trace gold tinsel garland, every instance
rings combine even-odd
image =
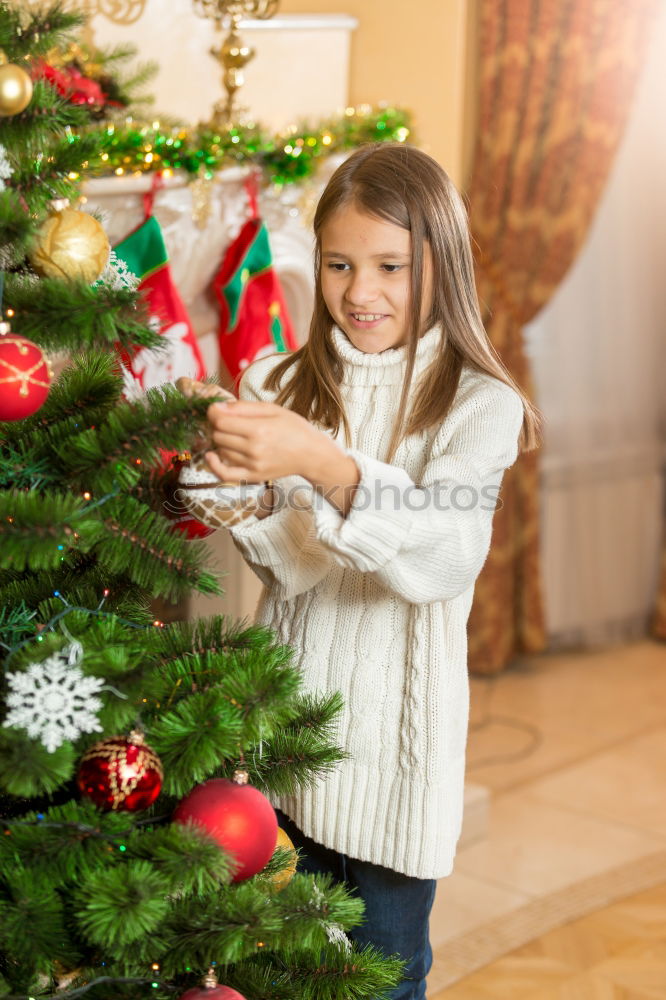
[[[343,114],[312,127],[292,127],[283,134],[270,133],[257,123],[239,124],[218,132],[202,127],[164,129],[157,120],[149,124],[137,124],[130,120],[123,125],[110,124],[94,129],[101,138],[101,159],[89,163],[88,176],[136,174],[159,171],[167,174],[181,169],[196,177],[211,178],[215,172],[226,165],[254,163],[261,168],[267,181],[280,184],[305,180],[313,174],[319,161],[324,157],[365,143],[385,140],[405,142],[411,134],[411,116],[406,110],[389,106],[361,105],[347,108]]]

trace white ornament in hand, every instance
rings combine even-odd
[[[262,497],[266,488],[265,483],[230,483],[219,480],[211,471],[205,463],[203,455],[194,455],[189,463],[183,466],[180,472],[175,498],[186,507],[191,515],[204,524],[212,528],[230,527],[241,522],[255,513],[260,506]]]

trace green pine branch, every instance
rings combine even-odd
[[[32,238],[38,226],[37,220],[28,214],[12,190],[8,188],[0,192],[0,231],[2,238],[0,249],[0,268],[7,269],[18,266],[24,259],[25,247]]]
[[[18,274],[7,276],[5,291],[5,305],[13,308],[15,315],[13,322],[14,331],[29,338],[46,350],[78,352],[113,349],[117,344],[125,348],[133,346],[160,349],[163,345],[159,336],[146,325],[145,311],[141,306],[136,291],[126,288],[114,289],[106,285],[89,286],[82,282],[63,282],[58,279],[43,279],[39,281]]]
[[[387,959],[377,950],[370,947],[348,952],[343,948],[328,944],[315,955],[300,949],[283,955],[275,953],[262,954],[228,969],[219,969],[220,980],[243,993],[250,1000],[292,1000],[295,996],[305,1000],[386,1000],[390,991],[398,984],[404,963],[397,958]]]
[[[28,737],[24,731],[13,728],[0,728],[0,791],[16,798],[40,797],[54,792],[72,778],[77,757],[73,743],[66,743],[50,753],[42,744]]]
[[[57,479],[57,474],[52,465],[47,454],[42,454],[39,458],[34,455],[25,455],[22,446],[23,442],[8,442],[5,447],[0,450],[0,490],[11,490],[24,491],[40,487]]]
[[[220,890],[221,885],[230,881],[235,869],[233,859],[212,840],[204,836],[195,828],[179,824],[170,824],[156,829],[134,829],[124,842],[128,856],[149,861],[155,868],[163,873],[180,898],[191,897],[199,900],[211,894],[216,895]]]
[[[91,59],[101,67],[101,71],[97,78],[107,98],[122,107],[117,109],[107,106],[104,110],[106,116],[116,117],[122,115],[124,119],[131,112],[136,119],[139,109],[146,111],[154,102],[152,94],[140,92],[155,77],[159,70],[159,64],[153,60],[132,66],[131,70],[126,70],[125,64],[135,60],[138,52],[137,47],[130,43],[96,49],[89,53]]]
[[[132,497],[108,495],[90,503],[72,494],[50,494],[42,496],[32,492],[7,491],[0,493],[0,568],[14,573],[26,570],[44,571],[73,570],[81,557],[93,549],[105,587],[112,587],[115,578],[121,576],[156,596],[175,601],[192,589],[209,594],[221,593],[216,575],[199,568],[206,549],[204,543],[189,541],[173,532],[171,523]]]
[[[245,759],[251,782],[258,787],[275,795],[292,795],[300,788],[314,787],[320,779],[331,773],[339,762],[349,756],[325,733],[312,728],[294,731],[287,729],[272,736],[246,754]],[[338,693],[326,697],[330,704],[337,706],[337,712],[341,707],[341,699]],[[229,765],[225,772],[230,778],[233,772],[233,766]]]
[[[10,151],[21,144],[28,154],[33,156],[39,154],[39,144],[48,142],[55,133],[60,133],[67,129],[78,130],[86,126],[91,117],[85,105],[74,105],[59,95],[55,89],[45,80],[39,79],[34,81],[32,99],[24,111],[10,117],[3,118],[2,131],[2,142]],[[70,185],[70,194],[73,189]]]
[[[82,432],[59,449],[59,457],[68,476],[86,484],[86,489],[105,492],[118,485],[126,489],[134,486],[141,477],[141,465],[154,466],[159,464],[163,449],[185,450],[203,423],[211,400],[186,398],[172,385],[164,385],[157,389],[148,389],[141,401],[120,404],[109,414],[103,426]]]
[[[97,541],[95,551],[100,565],[113,575],[124,573],[136,584],[152,594],[173,601],[183,597],[193,588],[204,594],[220,594],[220,586],[215,575],[199,567],[207,550],[203,542],[189,541],[174,533],[171,524],[162,517],[131,497],[123,496],[108,501],[101,510],[101,523],[106,530]]]
[[[237,757],[242,733],[242,721],[238,711],[217,689],[192,693],[174,709],[163,713],[149,727],[151,744],[159,755],[165,768],[164,791],[167,795],[182,796],[188,792],[194,783],[202,782],[224,767],[226,759]]]
[[[23,603],[28,607],[34,609],[35,621],[43,625],[63,609],[62,601],[53,597],[56,590],[73,606],[88,609],[91,614],[102,599],[105,590],[110,589],[110,595],[106,602],[106,612],[114,612],[121,617],[138,623],[143,621],[142,612],[148,603],[144,591],[122,574],[117,575],[113,579],[97,565],[93,553],[84,560],[78,559],[74,565],[62,565],[55,570],[26,574],[0,574],[0,607]],[[25,640],[34,634],[34,625],[24,636]],[[0,632],[0,640],[5,641],[3,637]]]
[[[15,7],[5,2],[0,5],[0,46],[5,52],[9,61],[17,61],[24,57],[45,55],[58,43],[62,44],[69,37],[73,37],[73,32],[85,24],[86,18],[81,12],[70,9],[65,11],[63,3],[59,2],[32,8],[28,11],[24,6]]]
[[[99,868],[88,875],[74,894],[74,909],[78,926],[84,938],[91,946],[104,949],[107,954],[114,955],[124,946],[143,944],[147,935],[156,933],[168,916],[170,907],[168,896],[170,885],[168,875],[157,870],[145,859],[131,859],[121,866]]]
[[[102,813],[87,801],[71,801],[63,805],[51,808],[42,813],[30,812],[18,819],[0,822],[3,835],[0,839],[0,871],[6,873],[6,880],[11,883],[14,867],[22,865],[38,877],[50,879],[53,888],[58,889],[81,880],[108,863],[120,863],[123,857],[119,847],[126,845],[132,833],[130,819],[121,813],[113,812]]]
[[[9,603],[0,603],[0,645],[7,649],[21,642],[28,632],[34,629],[35,610],[31,610],[25,601],[20,600]]]
[[[51,140],[48,144],[44,144],[35,157],[23,156],[18,162],[11,179],[11,187],[23,196],[33,211],[39,207],[43,212],[48,206],[49,200],[55,197],[72,197],[72,180],[78,180],[80,171],[97,155],[99,148],[99,140],[95,134],[90,133]],[[74,179],[68,176],[75,173]]]
[[[235,706],[242,721],[244,743],[255,742],[286,726],[293,719],[295,697],[300,685],[300,675],[292,665],[293,653],[286,647],[267,643],[252,649],[228,650],[198,654],[189,653],[178,659],[162,664],[159,672],[146,687],[146,693],[157,706],[176,705],[196,692],[214,690],[230,704]]]
[[[237,621],[222,615],[190,621],[173,623],[158,633],[158,638],[154,647],[164,674],[170,664],[186,659],[233,651],[267,649],[275,644],[275,638],[267,627],[259,625],[249,625],[245,622]]]
[[[36,413],[22,422],[22,433],[15,446],[25,455],[32,455],[34,461],[43,461],[46,452],[52,459],[53,445],[78,433],[82,427],[94,425],[102,421],[113,407],[119,403],[122,395],[123,383],[117,376],[117,360],[110,354],[80,354],[71,359],[70,364],[52,386],[44,404]],[[0,423],[0,439],[10,440],[11,425]]]
[[[0,494],[0,567],[15,571],[56,569],[71,550],[86,551],[95,543],[103,541],[102,525],[98,515],[89,513],[84,499],[73,495],[41,495],[31,492],[8,491]]]
[[[20,963],[23,981],[28,983],[40,968],[52,968],[53,962],[57,960],[64,963],[66,967],[75,966],[79,955],[67,932],[64,910],[60,896],[53,892],[50,879],[46,876],[40,876],[25,869],[20,869],[13,872],[11,884],[4,883],[1,887],[4,891],[0,897],[0,950],[5,951],[10,945],[13,961]]]

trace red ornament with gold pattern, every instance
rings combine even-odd
[[[53,374],[48,360],[40,348],[27,338],[11,332],[10,324],[3,321],[0,325],[0,420],[7,421],[20,420],[33,414],[43,405],[48,395]]]
[[[135,812],[148,808],[156,799],[160,793],[163,777],[162,763],[156,753],[146,744],[142,733],[134,730],[127,738],[122,736],[108,738],[93,745],[82,756],[77,772],[77,785],[82,795],[91,800],[99,809]]]

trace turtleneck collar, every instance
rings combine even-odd
[[[390,348],[378,353],[366,353],[355,347],[339,327],[334,326],[332,330],[333,343],[344,364],[343,383],[349,385],[376,385],[381,384],[402,385],[407,362],[407,345],[395,348]],[[413,378],[422,372],[432,361],[441,341],[442,327],[436,324],[422,335],[417,346]]]

